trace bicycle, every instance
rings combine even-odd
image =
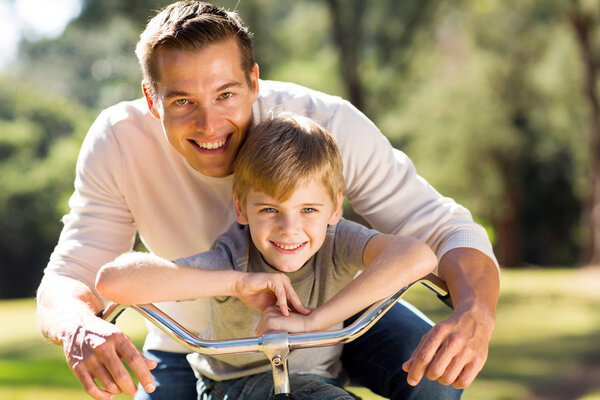
[[[290,384],[288,371],[287,358],[291,350],[298,349],[329,346],[354,340],[366,332],[416,283],[421,283],[437,294],[438,298],[452,309],[452,303],[449,293],[443,281],[432,273],[425,277],[407,285],[386,299],[378,301],[365,310],[359,318],[352,324],[342,329],[334,331],[299,333],[290,333],[283,331],[269,331],[259,337],[219,340],[207,340],[197,337],[167,315],[153,304],[137,305],[124,305],[112,303],[100,314],[101,318],[113,323],[126,308],[132,308],[190,351],[208,355],[238,354],[252,352],[263,352],[271,364],[273,375],[275,400],[293,400],[290,391]]]

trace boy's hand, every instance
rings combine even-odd
[[[308,314],[312,311],[304,306],[293,288],[288,277],[283,274],[257,273],[243,273],[242,277],[236,284],[234,295],[250,307],[262,313],[270,307],[277,306],[280,314],[289,315],[290,309],[302,314]]]
[[[254,332],[259,336],[268,331],[279,330],[290,332],[306,332],[311,330],[309,326],[310,319],[308,316],[293,312],[286,316],[282,314],[279,308],[275,307],[270,307],[265,310]]]

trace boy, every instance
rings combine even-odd
[[[284,114],[258,124],[249,134],[235,160],[233,192],[237,223],[217,239],[210,251],[170,262],[151,255],[134,253],[126,254],[101,268],[96,281],[97,291],[105,298],[125,304],[180,300],[212,296],[210,322],[203,336],[210,340],[253,336],[270,330],[281,329],[289,332],[318,331],[340,326],[343,321],[374,302],[390,295],[402,287],[432,271],[438,260],[426,244],[411,239],[382,234],[340,218],[344,183],[341,159],[334,138],[316,123],[304,117]],[[270,364],[262,354],[211,356],[193,354],[187,357],[199,377],[198,387],[199,398],[216,399],[226,398],[266,399],[272,391]],[[289,359],[293,397],[297,399],[353,399],[341,387],[343,381],[340,346],[304,350],[292,353]]]

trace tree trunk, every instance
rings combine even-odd
[[[333,31],[333,39],[339,50],[340,56],[340,65],[342,77],[347,91],[348,100],[356,107],[365,113],[364,107],[363,92],[359,74],[359,44],[362,34],[362,22],[361,20],[365,10],[366,2],[362,0],[354,1],[326,0],[330,11]]]
[[[569,11],[569,21],[574,32],[581,56],[583,71],[582,91],[589,110],[588,124],[590,148],[591,201],[589,202],[588,211],[592,235],[592,239],[589,262],[593,264],[600,264],[600,107],[596,90],[598,82],[598,67],[593,50],[593,45],[591,41],[591,33],[596,27],[599,18],[585,15],[578,3]]]

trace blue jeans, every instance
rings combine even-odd
[[[236,379],[218,382],[207,378],[200,379],[197,386],[198,392],[198,400],[223,400],[232,399],[255,400],[274,400],[273,387],[273,376],[272,372],[267,372]],[[292,396],[294,400],[354,400],[355,398],[340,387],[343,383],[343,379],[339,381],[327,379],[316,375],[308,375],[290,374],[290,387]]]
[[[424,378],[416,388],[407,384],[407,375],[401,368],[403,362],[407,360],[421,338],[432,327],[429,323],[399,301],[374,327],[353,342],[345,344],[342,356],[342,363],[353,384],[364,386],[381,396],[394,400],[406,399],[411,400],[454,400],[460,398],[462,391],[430,381]],[[134,400],[197,400],[196,379],[183,354],[148,351],[145,356],[156,360],[159,366],[152,372],[157,385],[155,392],[149,395],[140,388]],[[352,322],[352,318],[346,321],[346,325]],[[294,376],[290,381],[294,383]]]

